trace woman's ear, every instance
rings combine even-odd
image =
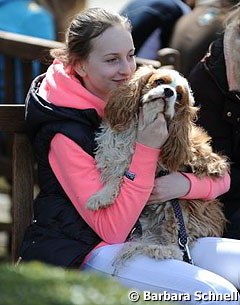
[[[75,72],[81,77],[85,77],[87,73],[86,72],[84,65],[84,63],[77,63],[74,67]]]

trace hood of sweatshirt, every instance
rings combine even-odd
[[[31,127],[31,132],[34,133],[40,128],[42,124],[50,123],[54,121],[67,120],[75,120],[91,126],[98,126],[103,115],[104,107],[104,101],[92,94],[82,86],[81,82],[73,75],[63,68],[63,64],[55,59],[53,63],[48,69],[46,73],[35,78],[26,97],[26,109],[25,118],[27,122]]]

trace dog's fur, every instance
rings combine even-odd
[[[98,145],[96,156],[97,165],[101,173],[101,177],[104,184],[104,188],[92,196],[87,203],[87,208],[94,210],[110,206],[118,195],[125,173],[129,166],[135,147],[139,108],[144,105],[144,126],[154,121],[160,111],[164,114],[168,125],[169,137],[161,149],[161,155],[156,174],[161,170],[176,171],[191,171],[199,177],[209,176],[213,178],[223,176],[228,169],[228,163],[225,157],[212,152],[210,144],[210,138],[204,130],[194,124],[197,109],[194,105],[194,98],[186,79],[176,71],[167,69],[155,69],[148,67],[144,67],[137,70],[132,79],[124,83],[113,92],[105,110],[105,116],[100,132],[96,138]],[[146,205],[140,217],[143,232],[141,237],[134,236],[132,240],[127,243],[121,255],[121,260],[129,258],[134,254],[144,254],[157,259],[175,258],[182,260],[183,254],[178,245],[178,223],[176,219],[170,202]],[[222,208],[222,204],[217,200],[180,200],[181,206],[186,228],[190,243],[190,247],[197,238],[208,236],[221,236],[226,222]]]

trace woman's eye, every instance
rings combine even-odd
[[[177,100],[180,100],[178,101],[182,100],[182,94],[179,92],[177,92]]]
[[[162,79],[157,79],[156,78],[155,83],[157,86],[160,85],[164,84],[164,80]]]
[[[130,54],[129,57],[134,58],[137,56],[134,54]]]
[[[110,63],[113,62],[114,62],[118,59],[116,58],[112,58],[107,60],[106,61]]]

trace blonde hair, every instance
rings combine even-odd
[[[92,40],[100,35],[107,29],[114,26],[118,25],[122,26],[131,32],[131,26],[130,22],[126,17],[122,16],[117,13],[113,12],[100,8],[91,8],[80,12],[80,13],[75,16],[67,30],[65,36],[65,46],[60,49],[53,49],[50,53],[52,57],[57,59],[61,61],[65,65],[74,65],[77,61],[82,60],[86,60],[92,50],[93,46]]]

